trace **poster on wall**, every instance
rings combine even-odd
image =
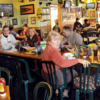
[[[85,7],[83,8],[82,9],[82,17],[88,17],[88,11]]]
[[[75,8],[70,8],[70,13],[75,13]]]
[[[75,8],[76,10],[76,18],[81,18],[81,8]]]
[[[66,8],[62,8],[62,16],[67,16],[67,9]]]
[[[1,20],[0,22],[0,28],[2,28],[2,26],[3,22]]]
[[[8,21],[5,21],[5,25],[9,26],[10,24],[11,26],[10,20],[6,20]]]
[[[42,8],[38,8],[37,11],[37,16],[38,20],[41,20],[42,18]]]
[[[75,15],[68,15],[67,18],[68,20],[72,20],[75,19]]]
[[[27,24],[28,22],[28,18],[26,16],[25,18],[21,18],[21,24]]]
[[[90,17],[95,17],[95,11],[90,11]]]
[[[35,12],[34,8],[34,4],[29,4],[31,5],[26,5],[20,6],[20,14],[23,15],[30,14],[34,14]]]

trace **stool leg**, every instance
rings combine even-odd
[[[79,90],[76,90],[76,93],[75,100],[79,100]]]

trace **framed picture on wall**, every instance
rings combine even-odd
[[[17,18],[13,19],[12,18],[12,23],[13,25],[17,25]]]
[[[85,7],[83,8],[82,9],[82,17],[88,17],[88,11]]]
[[[24,5],[20,6],[20,14],[23,15],[30,14],[34,14],[35,13],[34,4],[30,4],[28,5]]]
[[[75,8],[70,8],[70,13],[75,13]]]
[[[90,11],[90,17],[95,17],[95,11]]]
[[[28,18],[26,16],[25,18],[21,18],[21,24],[27,24],[28,22]]]
[[[17,0],[20,2],[24,2],[24,0]]]
[[[3,24],[2,26],[3,22],[1,20],[0,23],[0,28],[2,28]]]
[[[34,0],[29,0],[29,2],[36,1]]]
[[[11,20],[7,20],[6,22],[5,20],[5,25],[9,26],[11,24],[10,21]]]
[[[62,4],[62,0],[58,0],[58,3],[61,4]]]
[[[76,12],[76,18],[81,18],[81,8],[75,8]]]
[[[68,15],[67,18],[68,20],[72,20],[75,19],[75,15]]]
[[[36,24],[36,17],[31,17],[31,24]]]
[[[67,16],[67,9],[66,8],[62,8],[62,16]]]

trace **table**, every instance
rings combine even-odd
[[[26,52],[24,51],[20,52],[16,51],[18,52],[6,52],[9,50],[0,50],[0,54],[2,54],[12,56],[20,57],[25,58],[29,58],[39,60],[43,59],[42,58],[42,52],[41,55],[35,54],[26,54]],[[92,51],[92,55],[93,56],[90,56],[85,59],[89,61],[92,63],[99,63],[100,65],[100,50],[98,50],[98,56],[95,56],[94,58],[93,54],[94,55]],[[81,60],[82,59],[84,58],[80,56]],[[64,51],[62,54],[63,56]],[[65,51],[68,52],[70,51]]]
[[[87,37],[89,38],[89,42],[91,42],[97,39],[99,37]],[[84,42],[87,42],[88,41],[87,38],[84,38]]]
[[[9,86],[6,86],[7,91],[6,92],[6,96],[4,97],[0,96],[0,100],[10,100],[10,97]]]

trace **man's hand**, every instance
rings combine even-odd
[[[68,42],[68,45],[64,45],[65,48],[70,48],[71,50],[72,46],[70,42]]]

